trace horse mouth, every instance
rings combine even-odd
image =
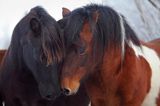
[[[43,98],[49,101],[54,100],[57,98],[56,96],[48,95],[44,97]]]
[[[61,91],[60,90],[58,91],[56,90],[55,92],[54,87],[49,86],[51,87],[47,86],[49,87],[45,87],[44,85],[40,85],[42,86],[39,86],[39,92],[42,98],[46,100],[50,100],[48,101],[53,100],[54,100],[60,96],[61,95]],[[57,91],[57,92],[56,93],[56,91]]]
[[[61,93],[57,95],[51,94],[53,95],[42,95],[41,93],[41,97],[46,100],[50,101],[55,100],[63,94]]]

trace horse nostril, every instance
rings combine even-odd
[[[70,95],[70,89],[63,88],[65,89],[61,90],[64,92],[62,93],[66,95],[66,96]]]

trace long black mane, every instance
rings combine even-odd
[[[42,54],[41,54],[43,58],[45,58],[48,63],[49,64],[53,62],[57,62],[61,61],[64,55],[64,48],[63,39],[60,27],[59,26],[55,19],[50,16],[42,7],[38,6],[34,8],[30,10],[30,11],[16,26],[14,30],[10,46],[9,48],[15,53],[12,54],[17,54],[19,47],[20,49],[19,45],[21,45],[22,41],[21,39],[27,39],[26,35],[33,35],[31,31],[29,33],[30,27],[30,20],[34,18],[38,19],[41,25],[41,27],[38,33],[42,35],[37,35],[37,37],[41,37],[40,40],[41,38],[40,42],[43,44],[41,46]],[[24,41],[23,43],[25,43]],[[15,55],[14,57],[16,57]]]
[[[90,4],[92,5],[88,5],[81,8],[76,9],[64,18],[65,27],[65,33],[68,44],[69,45],[79,38],[79,33],[81,32],[83,25],[83,23],[87,20],[89,23],[93,36],[93,51],[94,55],[98,58],[95,58],[97,62],[97,59],[102,59],[105,51],[111,46],[115,48],[125,46],[123,45],[122,44],[122,35],[123,37],[122,32],[123,31],[121,27],[121,19],[119,18],[122,18],[125,31],[124,44],[128,44],[128,41],[130,41],[134,44],[138,46],[140,46],[140,42],[135,33],[132,29],[128,24],[124,17],[111,8],[107,6],[100,5],[94,4]],[[94,15],[96,11],[98,14],[98,19],[95,23]],[[65,21],[66,19],[69,21]]]
[[[63,52],[64,48],[63,39],[62,35],[61,30],[55,19],[52,18],[44,9],[40,7],[37,7],[33,9],[30,11],[34,13],[38,13],[36,14],[39,18],[40,22],[44,22],[45,23],[40,23],[45,27],[41,28],[42,30],[42,39],[41,37],[42,43],[42,50],[44,54],[48,61],[51,57],[51,61],[50,62],[54,61],[55,62],[60,62],[62,59],[64,55],[64,50]],[[48,17],[45,16],[48,15]]]

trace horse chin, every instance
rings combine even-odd
[[[74,95],[78,92],[79,88],[79,87],[76,89],[72,91],[74,92],[71,92],[71,95]]]
[[[46,97],[41,97],[44,99],[48,101],[53,101],[58,97],[56,96],[52,97],[48,97],[50,98]]]
[[[41,92],[40,93],[40,94],[43,100],[44,99],[48,101],[55,100],[58,96],[51,94],[53,95],[46,95]]]

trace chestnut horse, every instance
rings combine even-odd
[[[88,94],[91,100],[91,106],[160,106],[160,58],[159,60],[160,52],[160,39],[155,40],[150,42],[143,42],[139,40],[134,32],[130,26],[129,26],[124,17],[110,7],[100,5],[92,4],[70,11],[63,7],[63,19],[59,21],[60,25],[63,26],[66,45],[66,57],[64,60],[63,67],[61,71],[61,87],[66,95],[70,95],[75,94],[78,90],[81,83],[84,83]]]
[[[81,90],[78,95],[67,97],[60,96],[61,92],[59,78],[59,67],[64,56],[64,47],[62,34],[59,25],[43,8],[39,7],[35,7],[17,24],[14,30],[12,37],[11,43],[4,57],[1,65],[0,74],[0,106],[4,104],[7,106],[76,106],[88,106],[89,100],[83,88]]]
[[[5,55],[6,50],[0,50],[0,65],[3,59],[4,54]]]

